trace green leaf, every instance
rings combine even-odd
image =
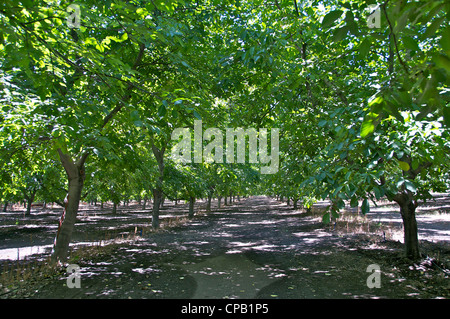
[[[404,184],[406,189],[413,193],[414,193],[418,190],[417,189],[414,184],[410,181],[406,179]]]
[[[420,49],[417,42],[411,37],[407,36],[406,36],[402,38],[403,43],[405,47],[405,48],[409,49],[413,51],[419,51]]]
[[[439,67],[445,69],[449,74],[450,72],[450,58],[444,55],[441,54],[434,56],[433,60],[436,64]]]
[[[362,42],[359,47],[359,57],[360,59],[364,59],[370,51],[371,45],[372,45],[372,41],[371,38],[365,38]]]
[[[405,11],[397,20],[396,18],[396,23],[393,30],[394,33],[398,33],[402,31],[406,25],[408,20],[409,15],[409,11]]]
[[[322,221],[324,224],[328,224],[330,221],[330,214],[328,211],[327,213],[323,215],[322,220]]]
[[[365,138],[368,135],[373,132],[375,128],[374,124],[372,120],[366,120],[362,123],[360,133],[361,138]]]
[[[339,10],[334,10],[336,11],[332,11],[325,16],[322,21],[322,26],[323,28],[327,28],[331,26],[334,22],[342,16],[343,11]]]
[[[163,104],[165,103],[161,104],[158,110],[158,113],[159,117],[164,117],[166,113],[166,110],[167,112],[165,105]]]
[[[441,47],[443,48],[447,55],[450,55],[450,40],[449,42],[450,36],[450,26],[449,26],[442,32],[442,36],[440,42]]]
[[[363,202],[361,207],[361,211],[363,215],[365,215],[370,212],[370,207],[368,199],[366,197]]]
[[[333,210],[331,211],[332,217],[337,218],[339,218],[339,215],[337,211]]]
[[[444,122],[448,129],[449,127],[450,129],[450,107],[446,107],[444,106],[442,110],[443,111],[444,121]]]
[[[404,171],[409,171],[410,169],[410,165],[407,163],[399,160],[399,162],[398,160],[400,168]]]
[[[336,202],[336,206],[338,210],[344,209],[345,207],[345,202],[341,199],[340,199]]]
[[[383,195],[382,190],[380,190],[380,188],[375,186],[374,189],[375,196],[378,201]]]
[[[198,120],[202,120],[202,118],[200,114],[196,111],[194,109],[193,115],[194,113],[194,117],[198,119]]]
[[[427,28],[427,29],[422,38],[424,40],[429,37],[437,35],[436,34],[436,32],[444,20],[446,18],[443,16],[444,17],[436,18]]]
[[[358,200],[357,196],[353,196],[352,198],[351,196],[350,206],[353,207],[357,207],[358,205]]]
[[[181,64],[186,67],[190,69],[191,67],[189,64],[184,61],[181,61]]]
[[[321,127],[325,126],[327,124],[327,120],[321,120],[320,122],[319,120],[318,126]]]
[[[381,96],[377,96],[368,103],[368,106],[371,108],[375,107],[376,105],[381,104],[385,101],[384,100]]]
[[[415,170],[419,167],[419,160],[415,159],[413,159],[411,165],[412,169]]]
[[[332,39],[333,42],[338,42],[345,38],[349,30],[347,26],[343,26],[343,27],[336,29],[333,34]]]

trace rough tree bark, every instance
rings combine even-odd
[[[194,209],[195,197],[191,196],[190,195],[189,202],[189,212],[188,216],[189,218],[193,218],[194,216]]]
[[[31,212],[31,207],[35,197],[37,191],[35,187],[30,193],[29,195],[27,194],[24,195],[24,196],[26,200],[26,212],[25,214],[26,216],[30,216]]]
[[[159,173],[159,177],[156,186],[153,190],[153,194],[154,198],[152,214],[152,228],[159,228],[159,216],[160,204],[162,200],[163,190],[162,192],[162,187],[164,176],[164,157],[165,147],[160,148],[162,149],[157,148],[153,143],[152,146],[152,150],[158,164]]]
[[[58,149],[59,156],[68,178],[69,183],[67,207],[59,230],[55,239],[55,242],[53,250],[52,259],[55,262],[60,261],[62,262],[66,260],[68,255],[70,243],[77,215],[85,178],[85,172],[84,165],[88,155],[88,153],[83,154],[78,161],[74,162],[69,154],[64,154],[61,149]]]
[[[211,211],[211,202],[213,194],[213,192],[211,191],[209,191],[207,197],[208,195],[207,202],[206,211],[209,212]]]
[[[405,250],[407,258],[412,260],[416,260],[420,258],[417,221],[416,222],[415,212],[418,204],[411,192],[405,190],[398,194],[394,197],[394,201],[400,206],[400,212],[402,217],[404,229],[404,238]]]
[[[153,196],[154,198],[152,212],[152,226],[154,229],[159,228],[159,216],[160,204],[162,196],[162,191],[157,185],[157,188],[154,188],[153,191]]]

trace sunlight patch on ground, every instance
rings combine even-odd
[[[224,232],[216,232],[211,234],[210,233],[210,237],[224,238],[233,237],[234,237],[234,235],[230,233]]]
[[[0,250],[0,260],[22,260],[27,257],[31,256],[35,254],[40,254],[47,253],[52,249],[53,245],[38,245],[34,246],[29,246],[17,248],[1,249]]]
[[[232,228],[240,227],[243,227],[243,225],[239,224],[225,224],[222,226]]]
[[[132,271],[135,272],[139,273],[140,274],[148,274],[154,272],[161,272],[161,270],[159,269],[157,269],[149,267],[147,268],[133,268]]]
[[[270,225],[277,224],[283,222],[282,220],[263,220],[265,221],[248,222],[248,224],[253,225]]]
[[[315,230],[313,233],[309,232],[304,232],[292,233],[292,235],[301,239],[303,243],[312,244],[318,243],[324,239],[333,236],[329,233],[327,233],[320,230]]]

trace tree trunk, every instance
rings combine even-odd
[[[7,203],[7,200],[4,204],[2,212],[7,212],[8,201]]]
[[[159,149],[152,143],[152,150],[158,164],[159,175],[156,187],[153,190],[153,194],[154,198],[153,202],[152,219],[152,226],[154,229],[159,228],[159,211],[162,200],[163,193],[162,190],[162,186],[164,178],[164,158],[165,146]]]
[[[227,197],[225,194],[224,199],[224,206],[227,206]]]
[[[413,195],[409,191],[405,191],[395,196],[394,200],[400,207],[400,212],[402,217],[404,229],[404,238],[405,250],[407,258],[412,260],[416,260],[420,258],[419,242],[418,237],[418,229],[415,215],[415,211],[417,207],[417,204],[414,200]]]
[[[162,190],[161,190],[157,188],[155,189],[153,189],[153,197],[154,197],[152,213],[152,227],[155,229],[159,228],[159,216],[160,204],[162,197]]]
[[[25,216],[30,216],[31,212],[31,207],[35,197],[36,192],[34,192],[29,195],[31,196],[26,196],[27,203],[26,206],[26,211]]]
[[[189,199],[189,213],[188,217],[191,218],[195,217],[194,216],[194,209],[195,197],[192,197],[192,195]]]
[[[222,197],[218,196],[218,208],[221,208],[221,198]]]
[[[31,206],[32,202],[31,198],[28,198],[27,201],[26,211],[25,216],[30,216],[31,212]]]
[[[293,199],[293,209],[296,210],[297,208],[298,199]]]
[[[145,210],[146,208],[147,201],[147,197],[145,196],[143,200],[143,202],[142,209]]]
[[[60,227],[59,231],[55,240],[54,249],[52,259],[56,261],[66,261],[68,254],[69,246],[77,215],[82,191],[84,184],[84,171],[79,173],[79,177],[74,179],[69,180],[69,187],[67,208],[63,217],[62,223]]]
[[[112,214],[114,214],[114,216],[117,212],[117,203],[115,202],[113,202],[113,207]]]
[[[211,207],[212,193],[208,193],[208,197],[207,202],[206,211],[209,212],[211,211]]]
[[[164,206],[165,198],[164,194],[162,194],[160,202],[160,208],[163,208]]]
[[[419,244],[418,237],[418,229],[416,220],[415,213],[416,206],[411,202],[403,204],[400,208],[404,227],[404,239],[406,252],[406,256],[410,259],[415,260],[420,258]]]
[[[73,162],[71,158],[68,154],[64,154],[59,148],[58,150],[59,156],[68,177],[68,182],[69,186],[68,190],[67,201],[65,212],[61,218],[61,222],[56,236],[52,255],[52,259],[54,262],[59,261],[64,262],[68,258],[69,246],[77,215],[85,178],[84,164],[88,154],[85,152],[77,162]]]

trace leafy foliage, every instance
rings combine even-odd
[[[147,198],[155,188],[176,198],[255,193],[279,194],[303,202],[306,208],[317,199],[330,199],[331,203],[323,218],[324,223],[336,218],[347,200],[353,207],[362,203],[361,210],[364,214],[370,211],[371,202],[385,197],[398,202],[403,194],[415,202],[428,199],[431,191],[448,189],[448,168],[450,112],[449,102],[450,56],[448,20],[450,5],[443,1],[386,1],[373,11],[374,1],[331,0],[323,1],[275,1],[271,4],[261,1],[165,1],[133,2],[117,0],[98,3],[90,0],[80,1],[79,28],[70,28],[67,21],[69,2],[63,1],[57,6],[49,0],[15,2],[7,0],[0,7],[0,32],[1,98],[0,129],[1,201],[17,200],[31,189],[44,190],[46,200],[60,200],[70,178],[71,161],[81,167],[86,163],[86,187],[91,197],[117,201],[126,197]],[[169,157],[172,131],[179,127],[192,128],[194,121],[202,119],[204,127],[235,127],[280,128],[280,168],[277,174],[262,177],[256,173],[257,163],[178,165]],[[366,21],[371,14],[378,14],[380,27],[371,28]],[[68,173],[69,180],[57,182],[64,172]]]

